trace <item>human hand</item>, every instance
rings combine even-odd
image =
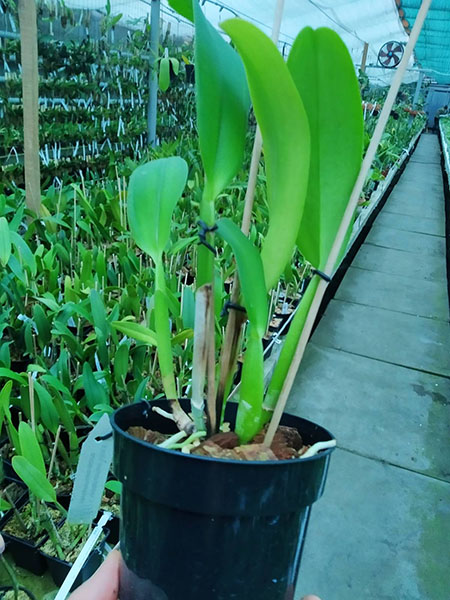
[[[70,595],[69,600],[118,600],[119,584],[119,576],[120,554],[119,550],[113,550],[108,556],[104,563],[100,567],[89,580],[84,583]]]

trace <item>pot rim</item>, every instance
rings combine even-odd
[[[189,460],[205,461],[207,463],[216,463],[241,465],[242,468],[265,465],[269,466],[285,466],[288,464],[306,463],[324,459],[334,451],[335,447],[329,448],[320,452],[312,457],[277,460],[248,460],[224,459],[192,454],[182,453],[181,451],[164,448],[140,439],[128,433],[117,424],[116,419],[117,413],[121,411],[140,404],[149,407],[150,402],[143,401],[135,404],[129,404],[121,407],[112,414],[110,419],[112,427],[116,434],[122,435],[131,442],[164,454],[178,457]],[[283,414],[313,425],[321,429],[329,436],[329,440],[335,440],[334,436],[326,429],[312,421],[287,413]]]

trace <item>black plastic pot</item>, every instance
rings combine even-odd
[[[70,591],[73,591],[89,578],[96,571],[103,561],[103,555],[102,548],[101,546],[94,549],[89,556],[77,577]],[[49,555],[42,552],[41,557],[45,562],[56,586],[61,587],[71,568],[72,564]]]
[[[121,497],[122,525],[120,541],[123,560],[120,579],[120,599],[125,600],[284,600],[294,599],[294,592],[311,505],[322,495],[331,451],[326,451],[313,458],[284,461],[244,462],[188,455],[150,445],[126,433],[128,427],[138,425],[168,433],[175,432],[174,424],[152,411],[147,402],[122,407],[112,417],[115,440],[114,473],[124,486]],[[298,428],[306,444],[333,439],[329,432],[313,423],[286,414],[281,423]],[[237,406],[229,403],[225,418],[233,423]],[[158,401],[152,404],[168,409],[166,401]]]
[[[16,565],[23,568],[32,573],[39,576],[45,573],[47,569],[47,565],[39,550],[39,545],[46,541],[46,537],[40,539],[37,545],[29,540],[18,538],[3,531],[2,535],[7,545],[7,547]]]

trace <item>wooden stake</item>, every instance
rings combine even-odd
[[[19,18],[21,42],[22,87],[23,103],[24,153],[26,200],[26,204],[30,210],[39,215],[41,206],[40,187],[39,131],[39,90],[38,67],[37,22],[36,4],[35,0],[19,0]]]
[[[360,70],[365,73],[367,57],[369,46],[370,45],[366,42],[365,42],[361,61]]]
[[[245,314],[240,311],[230,310],[221,354],[220,365],[220,373],[216,399],[217,423],[219,422],[222,408],[228,386],[228,381],[232,367],[236,362],[242,326],[246,319]],[[259,126],[257,124],[252,154],[248,182],[244,202],[244,210],[241,230],[247,237],[249,233],[260,160],[262,152],[262,138]],[[285,0],[277,0],[272,31],[272,40],[276,45],[279,36]],[[233,278],[231,302],[237,304],[240,297],[240,285],[237,270]]]
[[[376,126],[347,206],[328,258],[324,273],[332,273],[347,231],[350,224],[366,179],[377,150],[401,83],[409,61],[421,30],[432,0],[423,0],[402,59],[392,81],[387,97]],[[328,283],[322,279],[319,283],[291,364],[288,372],[264,440],[265,445],[270,446],[279,424],[296,375],[299,367]]]
[[[57,448],[60,437],[60,435],[62,428],[59,424],[56,434],[53,448],[51,456],[51,459],[48,471],[47,478],[49,480],[50,480],[54,465],[55,461]]]

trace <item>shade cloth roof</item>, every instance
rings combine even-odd
[[[450,83],[450,0],[433,0],[422,31],[416,46],[416,57],[421,66],[429,75],[439,83]],[[404,11],[404,17],[412,26],[415,21],[421,2],[418,0],[401,0],[399,8]]]
[[[409,38],[405,28],[405,18],[412,25],[421,0],[286,0],[280,38],[280,48],[288,51],[290,45],[301,28],[307,25],[314,27],[327,26],[337,31],[346,43],[356,66],[360,64],[365,41],[369,44],[367,63],[367,73],[373,82],[385,85],[390,83],[395,69],[382,68],[377,62],[378,52],[383,44],[392,40],[405,44]],[[450,34],[449,28],[450,10],[450,0],[433,0],[432,8],[418,47],[417,56],[423,67],[443,72],[448,71]],[[253,21],[265,31],[270,32],[276,0],[204,0],[204,11],[211,22],[218,27],[220,21],[231,17],[235,14]],[[150,11],[151,0],[110,0],[113,14],[122,13],[125,19],[135,19],[146,16]],[[162,0],[163,20],[173,22],[181,35],[193,34],[190,25],[172,13],[166,0]],[[68,7],[104,10],[106,0],[65,0]],[[418,72],[412,58],[404,82],[417,81]]]

